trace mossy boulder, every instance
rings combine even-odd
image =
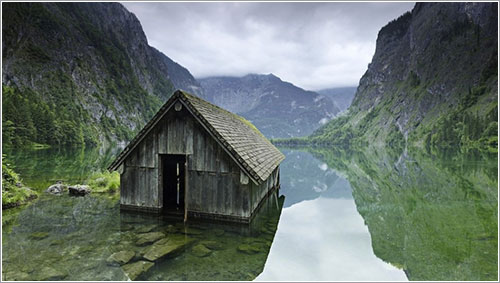
[[[165,257],[178,255],[187,245],[193,241],[193,239],[186,238],[180,235],[170,235],[169,237],[160,240],[151,246],[145,251],[144,258],[150,261],[159,261]]]
[[[39,240],[46,238],[50,235],[49,234],[48,232],[33,232],[35,233],[31,233],[29,237],[30,239]]]
[[[254,254],[261,252],[262,252],[262,247],[260,244],[256,243],[251,243],[247,244],[242,244],[238,246],[238,251],[243,253],[251,255]]]
[[[160,239],[165,237],[165,234],[160,232],[151,232],[147,233],[139,234],[137,237],[136,245],[140,246],[144,246],[145,245],[150,244]]]
[[[150,232],[156,228],[158,226],[156,225],[147,225],[139,227],[136,230],[136,232],[141,233],[146,233]]]
[[[207,248],[211,250],[222,250],[224,249],[224,245],[221,243],[216,241],[210,240],[204,240],[206,241],[202,241],[199,243],[203,245]]]
[[[123,265],[127,263],[134,257],[135,253],[134,251],[122,251],[114,253],[106,260],[106,261],[108,265],[112,265],[115,266],[119,265]]]
[[[47,193],[59,195],[63,193],[67,188],[68,187],[60,182],[57,182],[57,183],[50,186],[46,189],[46,191]]]
[[[192,254],[198,257],[205,257],[211,254],[213,252],[204,245],[202,244],[196,244],[192,249]]]
[[[64,280],[67,276],[68,275],[65,271],[57,270],[51,267],[43,267],[38,273],[36,276],[36,280],[41,281],[47,281]]]
[[[135,280],[141,275],[148,271],[154,264],[154,263],[147,261],[139,261],[129,264],[123,265],[122,268],[124,272],[130,280]]]

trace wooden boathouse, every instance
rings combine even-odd
[[[178,90],[171,97],[119,155],[107,169],[111,171],[116,170],[120,173],[120,205],[122,209],[181,215],[186,218],[206,218],[246,223],[250,222],[259,206],[268,195],[279,188],[279,165],[285,156],[275,147],[249,122],[239,116],[183,91]]]

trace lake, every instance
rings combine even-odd
[[[400,152],[385,148],[372,148],[363,152],[348,152],[337,149],[281,149],[286,157],[281,166],[281,188],[278,194],[270,197],[250,226],[213,223],[181,222],[149,215],[120,212],[118,195],[92,195],[84,197],[54,196],[43,193],[30,205],[2,211],[2,280],[127,280],[124,270],[136,280],[273,280],[288,281],[307,280],[318,281],[373,280],[386,281],[427,280],[496,280],[498,272],[497,254],[498,172],[496,155],[474,152],[404,150]],[[118,150],[86,149],[46,149],[29,151],[4,150],[8,158],[27,185],[41,191],[59,180],[69,183],[82,183],[93,172],[101,170],[113,159]],[[152,265],[141,261],[155,252],[161,241],[176,243],[175,250]],[[129,255],[130,261],[126,266],[109,259],[119,253]]]

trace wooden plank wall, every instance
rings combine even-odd
[[[242,217],[250,217],[249,194],[249,186],[240,184],[240,168],[202,126],[197,123],[193,123],[193,154],[188,156],[188,168],[189,172],[188,189],[188,210],[194,212],[211,213]]]
[[[279,166],[271,173],[272,174],[268,177],[267,181],[259,185],[257,185],[252,182],[248,183],[251,185],[250,188],[250,208],[252,212],[257,208],[262,199],[266,197],[267,193],[276,186],[278,185]]]

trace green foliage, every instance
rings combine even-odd
[[[6,159],[5,155],[2,155],[2,205],[4,209],[13,207],[18,206],[27,202],[32,199],[36,198],[37,194],[33,191],[22,184],[22,181],[18,174],[16,173]]]
[[[427,135],[426,142],[431,145],[436,146],[455,146],[472,147],[487,148],[491,147],[496,148],[498,137],[497,125],[498,110],[497,103],[493,102],[485,105],[479,104],[479,100],[488,93],[492,91],[482,84],[481,86],[470,89],[468,94],[463,99],[456,110],[450,112],[440,117],[434,126]]]
[[[99,172],[92,175],[88,179],[87,183],[91,188],[93,192],[98,192],[100,193],[105,192],[114,193],[119,189],[120,185],[120,176],[118,172],[115,171],[111,172],[105,171],[103,172]]]
[[[4,127],[2,128],[3,138],[3,145],[9,147],[17,147],[30,146],[36,143],[40,144],[61,145],[95,145],[97,142],[97,137],[91,131],[89,125],[85,124],[85,120],[74,114],[82,111],[81,107],[71,102],[55,87],[51,89],[59,105],[45,101],[36,93],[29,89],[22,91],[13,87],[2,85],[3,97],[3,105],[2,120]]]

